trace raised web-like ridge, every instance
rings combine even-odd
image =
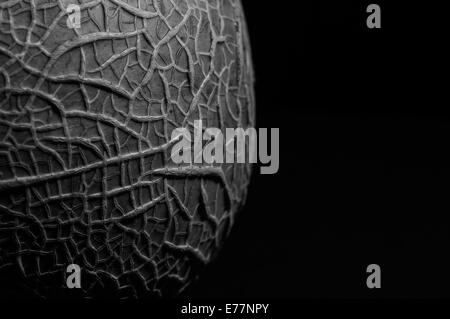
[[[210,260],[229,231],[235,214],[244,201],[250,175],[250,165],[178,166],[170,161],[171,133],[177,127],[193,128],[194,120],[202,119],[204,127],[254,127],[253,77],[248,39],[241,5],[238,0],[0,0],[0,274],[8,269],[16,269],[32,289],[44,296],[55,282],[59,288],[64,287],[67,265],[75,263],[83,268],[82,287],[86,296],[93,295],[96,289],[107,287],[120,297],[147,295],[156,296],[182,291],[196,275],[198,268]],[[81,29],[68,29],[66,8],[70,3],[81,6]]]

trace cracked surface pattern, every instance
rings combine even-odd
[[[194,120],[202,119],[204,127],[254,127],[255,117],[251,53],[240,0],[0,0],[0,274],[16,273],[31,290],[42,296],[65,286],[66,266],[75,262],[82,267],[82,291],[84,296],[94,296],[106,289],[117,297],[166,296],[182,292],[217,252],[229,231],[236,213],[244,203],[251,172],[251,165],[235,164],[186,166],[173,164],[170,159],[171,131],[178,127],[193,128]],[[68,29],[66,8],[70,3],[81,6],[81,29]]]

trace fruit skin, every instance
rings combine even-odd
[[[203,126],[225,128],[255,126],[255,112],[251,53],[243,11],[239,0],[158,0],[64,0],[8,0],[0,3],[0,276],[43,297],[73,295],[66,287],[66,269],[69,264],[78,264],[82,270],[82,286],[75,295],[85,297],[105,296],[122,298],[172,296],[182,292],[219,250],[233,223],[235,215],[244,203],[252,166],[245,164],[225,164],[209,169],[204,165],[191,169],[176,166],[170,159],[170,138],[173,128],[184,126],[191,128],[194,120],[203,119]],[[81,10],[81,29],[68,28],[66,6],[79,3]]]

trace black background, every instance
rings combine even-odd
[[[448,112],[448,57],[445,9],[431,2],[393,1],[373,1],[382,7],[382,29],[367,29],[366,22],[368,1],[345,0],[321,1],[263,1],[243,0],[251,38],[256,76],[257,118],[259,127],[279,127],[281,137],[281,165],[278,175],[260,175],[256,168],[246,207],[241,213],[231,235],[218,259],[206,271],[188,295],[201,298],[293,298],[450,297],[450,224],[448,220],[450,200],[449,121]],[[381,289],[371,290],[366,287],[366,267],[373,263],[381,265]]]

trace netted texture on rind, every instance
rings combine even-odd
[[[193,131],[194,120],[203,119],[203,126],[220,128],[253,127],[255,117],[251,55],[242,8],[239,0],[7,0],[0,3],[0,273],[18,273],[25,283],[38,294],[45,296],[51,291],[65,287],[67,265],[74,263],[82,267],[82,291],[85,296],[93,296],[104,289],[119,297],[164,296],[181,292],[214,255],[229,232],[234,216],[244,202],[252,168],[247,164],[176,165],[170,160],[171,134],[175,128],[186,127]],[[67,24],[67,7],[71,4],[80,5],[81,29],[70,29]]]

